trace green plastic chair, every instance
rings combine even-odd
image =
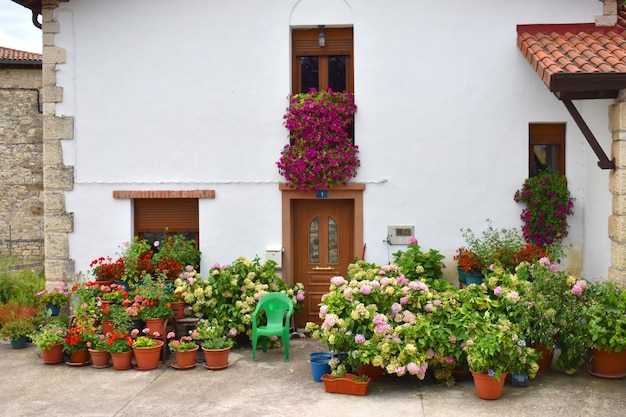
[[[267,294],[260,299],[252,316],[252,358],[255,362],[258,337],[262,337],[262,344],[263,352],[266,352],[267,336],[280,336],[283,340],[285,355],[285,362],[289,362],[289,344],[290,322],[293,311],[293,303],[291,297],[279,292],[275,292]],[[267,324],[261,326],[257,325],[257,315],[264,310],[267,318]]]

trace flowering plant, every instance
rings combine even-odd
[[[484,275],[492,265],[501,265],[506,271],[512,271],[517,264],[517,255],[525,246],[524,239],[517,229],[513,228],[509,229],[504,228],[498,229],[493,227],[491,220],[487,219],[488,226],[478,236],[471,228],[461,229],[462,235],[466,243],[464,247],[464,251],[473,252],[478,259],[478,263],[477,268],[474,264],[472,259],[472,269],[480,270]],[[472,255],[467,252],[462,255]]]
[[[203,319],[198,322],[195,330],[191,331],[190,335],[193,340],[198,340],[201,342],[201,346],[205,349],[224,349],[233,346],[234,342],[232,339],[233,334],[225,332],[224,327],[219,324],[215,319],[211,320]]]
[[[92,333],[88,335],[86,344],[89,349],[102,351],[107,350],[107,335],[99,333]]]
[[[145,276],[142,285],[135,288],[133,303],[128,310],[136,310],[139,317],[143,319],[154,318],[159,318],[163,319],[171,317],[173,313],[171,309],[170,297],[165,294],[165,287],[162,280],[154,280],[149,276]]]
[[[168,343],[168,346],[172,352],[183,352],[190,351],[194,349],[198,346],[190,335],[186,335],[177,340],[176,339],[172,340]],[[176,335],[174,332],[170,332],[166,335],[168,339],[172,339],[176,337]],[[193,330],[189,333],[194,332]]]
[[[587,335],[587,345],[597,349],[605,349],[611,351],[620,352],[626,348],[626,290],[623,284],[610,281],[600,281],[592,284],[589,289],[591,300],[587,309],[588,320],[585,327]]]
[[[121,353],[131,351],[133,344],[133,340],[129,333],[114,331],[106,335],[104,340],[105,344],[105,350],[111,353]]]
[[[290,144],[284,147],[277,165],[280,173],[291,187],[307,191],[329,188],[335,185],[345,183],[355,176],[360,163],[358,156],[358,146],[353,145],[350,132],[357,107],[352,94],[345,92],[333,92],[330,88],[325,92],[312,89],[307,93],[302,93],[289,96],[290,104],[284,117],[286,127],[290,132]]]
[[[465,351],[467,355],[467,362],[471,370],[477,373],[486,374],[498,381],[504,372],[527,372],[530,378],[534,378],[538,369],[537,361],[540,356],[535,350],[527,345],[518,326],[506,319],[500,319],[494,320],[491,315],[485,313],[483,321],[473,322],[470,328],[473,332],[473,336],[465,343]]]
[[[35,296],[43,305],[50,304],[58,306],[63,306],[68,304],[69,293],[65,287],[56,287],[51,290],[45,289],[36,293]]]
[[[132,326],[133,320],[126,307],[116,304],[108,305],[102,306],[102,320],[111,320],[113,328],[114,330],[127,332]],[[103,326],[99,326],[100,330]]]
[[[66,353],[73,353],[88,348],[87,343],[90,338],[90,334],[94,333],[92,329],[89,329],[78,325],[69,328],[66,333],[64,340],[64,344],[63,351]]]
[[[110,302],[112,303],[121,305],[126,302],[129,298],[130,293],[125,287],[121,285],[117,285],[115,282],[110,285],[104,285],[100,286],[101,294],[99,298],[100,301]]]
[[[30,338],[35,345],[41,350],[49,350],[54,345],[64,343],[67,328],[65,323],[60,320],[55,320],[44,325],[29,335]]]
[[[250,336],[252,332],[252,315],[258,301],[264,295],[270,292],[281,292],[291,297],[294,307],[294,313],[301,311],[303,307],[304,295],[304,287],[302,283],[297,283],[291,287],[275,271],[276,262],[271,261],[261,262],[257,256],[253,261],[241,256],[236,259],[231,265],[224,265],[214,264],[209,273],[209,277],[206,281],[194,270],[183,272],[179,278],[174,282],[175,286],[173,297],[184,300],[191,310],[191,314],[199,318],[216,319],[218,323],[234,335],[244,333]]]
[[[163,240],[154,242],[155,252],[153,259],[158,264],[163,262],[163,266],[157,268],[163,270],[168,269],[168,279],[175,279],[182,271],[182,267],[190,266],[195,269],[199,268],[201,253],[197,247],[196,241],[192,239],[188,239],[183,235],[179,234],[175,235],[170,235],[166,234]],[[169,268],[164,267],[169,265]]]
[[[196,242],[192,239],[186,239],[184,235],[166,235],[162,241],[155,241],[152,245],[146,240],[135,236],[131,242],[126,242],[121,245],[118,252],[117,259],[110,257],[100,257],[92,261],[89,266],[89,274],[95,277],[97,281],[110,281],[123,280],[130,286],[134,286],[147,275],[156,276],[163,276],[167,279],[173,280],[182,272],[183,266],[190,265],[198,268],[200,260],[200,252],[197,247]]]
[[[455,349],[456,340],[451,338],[435,341],[435,326],[427,315],[443,307],[443,303],[422,280],[408,280],[396,264],[380,266],[359,260],[348,267],[348,277],[336,276],[331,279],[328,293],[323,295],[320,310],[321,325],[310,322],[305,326],[312,338],[323,341],[332,352],[348,352],[347,362],[351,365],[369,364],[384,367],[387,373],[400,375],[411,374],[423,379],[430,364],[438,367],[442,361],[453,367],[455,360],[450,354]],[[345,363],[333,363],[333,374],[340,375],[345,372]]]
[[[567,216],[573,214],[573,208],[574,200],[570,195],[567,185],[567,180],[565,176],[551,171],[543,171],[536,176],[526,179],[521,189],[517,190],[514,195],[514,200],[519,203],[525,203],[527,207],[522,210],[520,218],[523,222],[522,232],[526,241],[541,246],[548,246],[561,241],[568,235],[568,229]]]
[[[140,332],[144,335],[140,335],[139,329],[133,329],[131,332],[131,336],[133,339],[132,348],[148,348],[157,346],[158,344],[156,340],[148,336],[151,332],[149,328],[145,328]],[[161,335],[157,332],[152,333],[154,337],[158,337]]]
[[[419,245],[418,240],[414,237],[410,237],[406,250],[399,250],[393,254],[393,263],[398,265],[407,279],[411,280],[419,278],[431,282],[442,277],[442,270],[445,266],[442,261],[445,257],[437,250],[433,249],[426,251],[422,251]]]
[[[119,280],[121,279],[124,271],[124,266],[123,259],[119,258],[114,261],[112,257],[99,257],[91,262],[89,266],[90,268],[89,273],[95,277],[97,281],[109,282]]]
[[[531,264],[524,262],[520,263],[516,269],[516,279],[529,281],[531,286],[527,293],[522,294],[523,299],[521,303],[525,310],[519,322],[525,330],[527,341],[534,346],[542,345],[549,352],[554,351],[555,341],[559,341],[561,351],[555,365],[570,374],[575,372],[582,358],[586,353],[589,347],[587,338],[588,332],[584,323],[588,323],[587,310],[590,294],[587,290],[589,285],[586,280],[569,275],[559,269],[558,265],[544,257]]]
[[[476,253],[464,247],[457,248],[456,254],[453,259],[458,262],[458,266],[463,272],[471,274],[476,274],[481,273],[480,265],[480,261]]]

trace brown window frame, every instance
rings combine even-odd
[[[353,39],[353,28],[323,28],[326,39],[325,47],[320,47],[318,43],[319,28],[297,29],[292,29],[292,94],[300,93],[301,80],[300,65],[300,57],[305,56],[320,56],[319,69],[320,74],[319,85],[319,89],[324,92],[328,87],[328,56],[341,55],[347,56],[346,65],[346,88],[347,92],[354,93]]]
[[[535,174],[534,146],[541,145],[552,145],[556,146],[556,158],[555,162],[557,171],[565,176],[565,169],[566,131],[566,123],[529,123],[529,177]]]

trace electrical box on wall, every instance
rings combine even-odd
[[[269,247],[267,248],[266,249],[266,260],[271,260],[275,262],[276,262],[276,269],[282,269],[282,257],[283,249],[280,247]]]
[[[414,226],[406,225],[399,226],[388,226],[387,242],[392,245],[408,245],[410,237],[414,236]]]

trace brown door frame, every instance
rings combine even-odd
[[[294,190],[290,188],[285,184],[280,184],[279,188],[282,192],[282,239],[284,251],[283,264],[283,277],[290,285],[300,281],[294,276],[293,243],[292,200],[317,199],[316,192],[306,192]],[[354,183],[343,186],[335,187],[328,190],[328,199],[354,200],[354,240],[353,257],[361,258],[363,247],[363,193],[366,184]]]

